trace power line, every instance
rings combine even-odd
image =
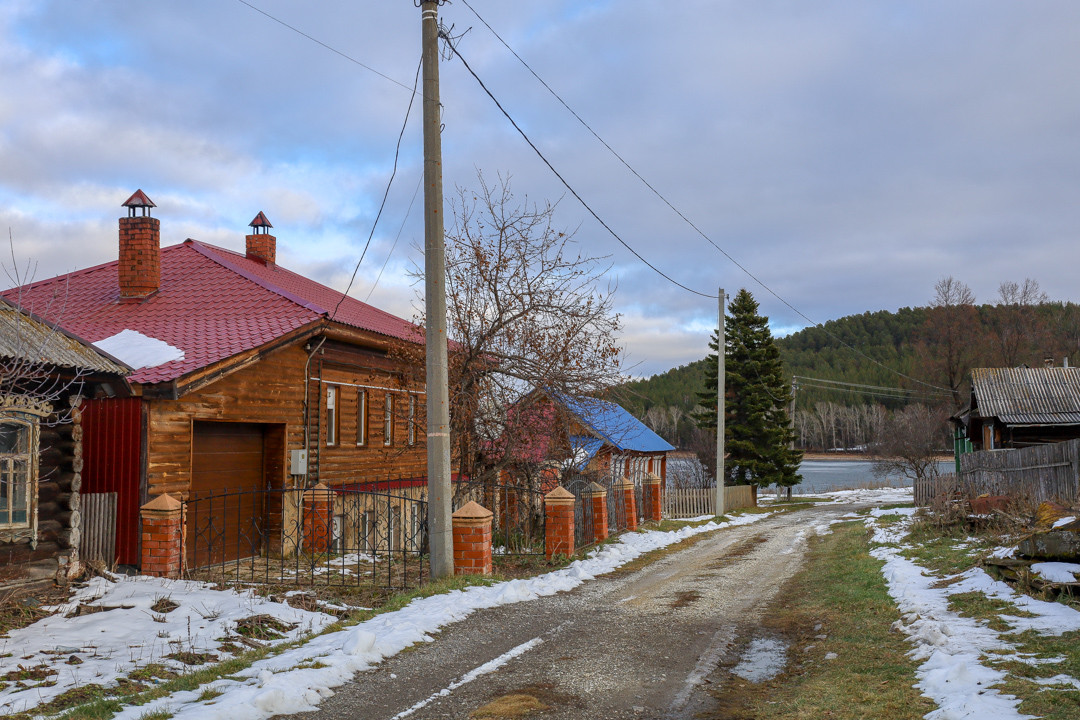
[[[422,171],[408,207],[403,217],[402,221],[391,248],[386,257],[374,282],[365,299],[365,303],[370,299],[371,295],[376,288],[391,257],[399,241],[405,225],[409,217],[416,198],[423,183],[423,173]]]
[[[863,388],[872,390],[896,392],[899,393],[918,393],[919,391],[912,389],[891,387],[849,382],[820,378],[814,378],[805,376],[793,375],[793,379],[820,383],[824,383],[855,388]],[[944,391],[932,394],[944,396],[951,396],[951,392]],[[927,394],[923,390],[922,394]]]
[[[635,169],[576,112],[564,100],[492,27],[472,6],[467,0],[461,0],[465,5],[492,34],[574,118],[657,197],[698,234],[745,274],[770,294],[812,326],[821,328],[832,338],[856,354],[889,371],[914,382],[942,391],[948,389],[913,378],[878,361],[849,344],[826,328],[822,323],[814,321],[780,295],[714,241]]]
[[[410,116],[412,107],[417,94],[414,89],[418,83],[423,62],[421,58],[415,75],[413,91],[410,95],[409,102],[403,123],[396,144],[392,171],[388,181],[378,210],[362,253],[355,266],[348,285],[336,305],[329,319],[333,319],[352,286],[360,266],[370,246],[373,236],[386,204],[389,192],[397,172],[399,158],[402,139]]]
[[[415,86],[410,89],[408,85],[397,80],[385,74],[349,55],[291,25],[245,0],[236,0],[241,4],[292,31],[349,61],[407,90],[411,90],[415,94]]]
[[[643,263],[656,273],[671,283],[689,292],[702,297],[716,300],[718,296],[694,290],[671,277],[647,260],[615,232],[592,208],[556,169],[491,92],[467,62],[458,49],[451,42],[447,45],[461,61],[466,69],[501,112],[541,160],[580,203],[606,231]]]

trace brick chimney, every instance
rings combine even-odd
[[[262,211],[249,224],[253,229],[253,233],[246,236],[246,256],[251,259],[260,261],[267,265],[273,265],[276,261],[276,237],[268,233],[269,229],[273,227]]]
[[[121,299],[133,299],[146,298],[160,288],[160,221],[148,215],[150,208],[157,206],[139,189],[122,206],[128,208],[128,216],[119,219],[119,261],[118,268]]]

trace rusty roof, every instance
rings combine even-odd
[[[131,370],[118,361],[93,347],[87,342],[68,332],[47,323],[40,318],[19,308],[5,299],[0,299],[0,358],[14,358],[61,368],[70,368],[78,370],[120,375],[127,375]]]
[[[972,391],[980,416],[997,418],[1011,425],[1063,425],[1080,424],[1080,367],[1054,367],[1022,368],[979,368],[971,370]]]

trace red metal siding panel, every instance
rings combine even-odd
[[[135,565],[139,564],[139,519],[141,470],[140,466],[142,411],[140,398],[107,398],[87,401],[83,406],[84,448],[83,493],[117,493],[116,549],[119,564]]]

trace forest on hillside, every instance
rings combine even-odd
[[[936,283],[934,299],[928,306],[869,312],[837,319],[777,339],[786,372],[795,382],[796,430],[802,449],[860,448],[870,443],[891,413],[914,403],[926,405],[945,418],[963,408],[969,400],[968,374],[972,368],[1055,365],[1080,361],[1080,304],[1050,300],[1034,280],[1001,283],[995,302],[977,304],[971,290],[950,276]],[[677,447],[697,451],[715,441],[702,433],[691,418],[704,383],[705,359],[641,380],[626,383],[615,389],[616,400]]]

